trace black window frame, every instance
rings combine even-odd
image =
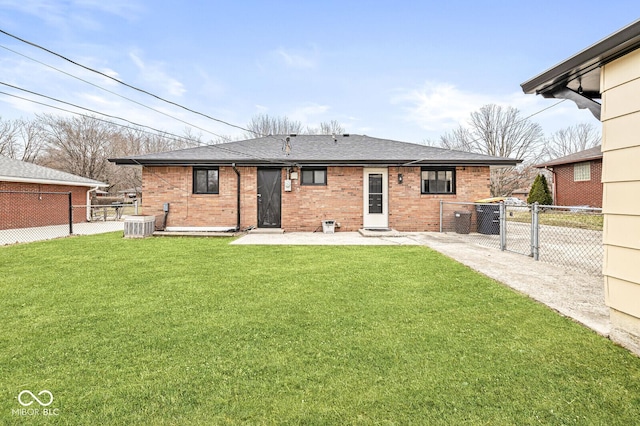
[[[327,167],[305,167],[300,169],[300,184],[304,186],[326,186],[327,184],[328,176]],[[304,171],[313,171],[311,172],[320,171],[324,171],[324,182],[315,182],[315,174],[313,172],[314,182],[309,183],[304,181]]]
[[[192,183],[192,194],[219,194],[220,182],[220,178],[219,167],[194,167],[192,177],[193,182]],[[197,174],[202,171],[206,171],[207,173],[207,191],[201,192],[197,190]],[[215,191],[210,191],[208,183],[209,179],[209,171],[215,171],[217,175],[217,187]]]
[[[456,167],[422,167],[420,174],[420,184],[421,194],[428,195],[438,194],[441,195],[455,195],[457,187],[456,182]],[[443,172],[452,172],[451,185],[451,191],[444,191],[425,192],[424,189],[425,188],[423,176],[423,172],[430,172],[428,171]],[[436,182],[438,181],[436,172]],[[436,187],[438,186],[436,183]]]

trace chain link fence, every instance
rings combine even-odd
[[[137,203],[132,204],[116,203],[109,205],[72,205],[72,194],[67,192],[0,191],[0,245],[30,242],[65,237],[71,235],[86,235],[118,231],[124,231],[124,217],[128,215],[137,214],[138,208]]]
[[[512,205],[501,203],[465,203],[440,201],[440,232],[454,232],[474,243],[484,246],[510,251],[533,257],[535,259],[598,275],[602,273],[603,252],[602,237],[603,220],[602,209],[596,208],[528,205],[524,204]]]

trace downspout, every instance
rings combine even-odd
[[[239,231],[241,226],[241,210],[240,212],[241,204],[241,177],[239,172],[237,168],[236,167],[235,163],[232,163],[232,167],[237,176],[237,222],[235,232]]]
[[[86,196],[86,218],[87,222],[91,222],[91,198],[90,193],[94,191],[96,191],[100,188],[97,185],[96,187],[88,190]]]
[[[553,204],[557,206],[557,191],[556,178],[556,174],[553,168],[554,167],[544,167],[551,172],[552,176],[552,188]]]

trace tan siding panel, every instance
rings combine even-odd
[[[638,79],[606,91],[603,94],[603,104],[606,106],[602,108],[602,121],[604,121],[627,114],[640,111],[640,79]]]
[[[606,304],[610,307],[632,316],[640,318],[640,285],[623,280],[615,279],[617,278],[608,277],[605,283]]]
[[[632,114],[627,115],[603,122],[602,132],[602,149],[606,156],[607,151],[615,150],[629,147],[640,146],[640,111]]]
[[[636,181],[640,181],[640,146],[635,147],[606,152],[603,156],[602,182],[613,182]]]
[[[625,247],[640,250],[640,216],[614,215],[609,214],[605,216],[604,227],[604,244]]]
[[[640,50],[636,50],[604,66],[601,79],[602,85],[601,91],[605,91],[640,77]]]
[[[637,195],[640,194],[640,181],[635,181],[631,182],[605,183],[603,189],[603,212],[606,214],[619,214],[636,216],[640,215],[640,197]]]
[[[633,283],[640,284],[640,268],[638,268],[638,260],[640,257],[640,250],[633,249],[614,246],[604,245],[604,252],[605,263],[604,268],[604,275]],[[611,293],[608,297],[612,297]]]

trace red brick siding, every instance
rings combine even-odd
[[[143,172],[143,187],[144,213],[163,217],[162,205],[166,202],[171,203],[167,226],[218,226],[233,227],[236,223],[236,175],[231,167],[220,167],[220,194],[192,195],[192,167],[144,167]],[[284,192],[286,170],[282,169],[282,228],[288,232],[299,231],[311,232],[320,228],[322,220],[336,220],[340,225],[339,231],[356,231],[363,226],[363,167],[327,167],[327,186],[300,185],[300,179],[292,180],[292,192]],[[439,201],[472,201],[489,196],[489,167],[457,167],[456,195],[421,195],[420,167],[389,167],[389,226],[400,231],[436,231],[439,227]],[[257,225],[257,169],[253,167],[239,167],[241,178],[241,228]],[[402,173],[404,178],[403,184],[398,184],[397,173]]]
[[[355,231],[362,228],[363,218],[363,167],[327,167],[327,186],[305,185],[300,185],[300,179],[292,181],[292,192],[283,192],[282,215],[282,228],[289,231],[313,231],[321,227],[322,220],[334,220],[340,224],[340,231]]]
[[[26,192],[30,194],[12,193],[0,193],[0,229],[11,229],[68,224],[69,220],[68,199],[68,192],[72,192],[72,206],[83,206],[87,204],[86,193],[91,188],[85,187],[13,182],[2,182],[0,184],[0,191],[9,191]],[[86,218],[85,209],[74,209],[73,216],[74,223],[85,222]],[[57,192],[65,194],[37,194],[41,192]]]
[[[430,195],[421,193],[421,167],[389,167],[389,226],[394,229],[402,231],[439,231],[439,200],[467,202],[473,201],[490,196],[490,174],[489,167],[456,167],[456,195],[438,194]],[[398,184],[398,173],[403,174],[403,184]]]
[[[157,225],[163,216],[163,203],[170,203],[170,210],[167,220],[167,226],[228,227],[235,227],[237,222],[237,176],[231,167],[219,167],[219,194],[193,194],[192,188],[193,174],[191,167],[144,167],[143,172],[143,184],[142,188],[144,204],[142,212],[146,215],[156,215]],[[247,218],[255,208],[255,168],[238,167],[241,177],[241,186],[243,193],[241,199],[243,220],[241,226],[244,227],[255,223],[255,214],[251,219]]]
[[[589,181],[582,181],[574,182],[574,164],[561,165],[553,167],[554,173],[555,197],[554,204],[562,206],[569,206],[586,205],[601,208],[602,206],[603,187],[601,182],[602,166],[602,160],[594,160],[590,162],[591,178]]]

